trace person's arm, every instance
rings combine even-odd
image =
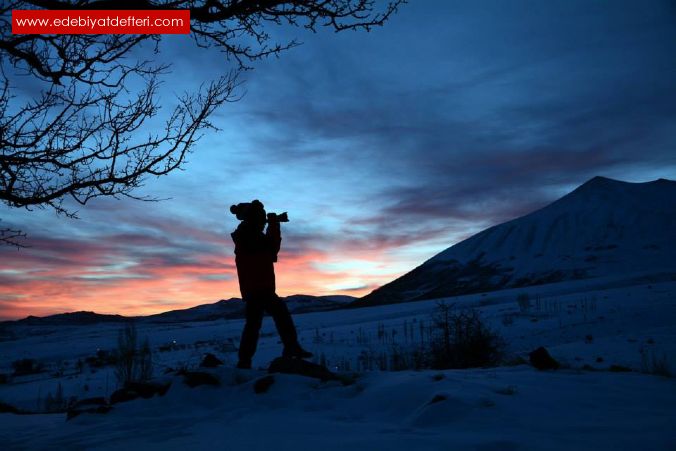
[[[277,260],[277,255],[280,249],[281,245],[281,232],[280,223],[275,220],[270,220],[270,216],[268,216],[268,224],[266,232],[266,237],[268,242],[269,250],[273,257],[273,261],[276,262]]]

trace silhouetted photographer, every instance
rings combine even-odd
[[[235,257],[241,294],[246,306],[246,320],[240,344],[238,368],[251,368],[251,361],[257,347],[263,316],[266,311],[272,316],[284,346],[283,357],[306,358],[313,356],[298,344],[296,328],[286,305],[276,294],[274,266],[281,244],[280,222],[288,222],[287,214],[266,213],[263,205],[258,199],[248,203],[241,203],[230,207],[230,211],[242,222],[231,235],[235,244]]]

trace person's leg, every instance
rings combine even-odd
[[[297,336],[297,332],[290,313],[285,303],[276,294],[268,298],[265,306],[268,313],[272,316],[281,339],[284,346],[284,356],[295,357],[301,357],[305,358],[313,356],[312,354],[303,350],[298,342]]]
[[[250,368],[253,355],[255,354],[264,312],[264,306],[260,299],[250,299],[245,302],[245,311],[246,319],[240,342],[239,353],[239,360],[238,367],[243,368]]]
[[[265,307],[267,311],[272,317],[275,323],[277,330],[285,348],[291,347],[297,345],[297,333],[292,319],[285,302],[283,301],[275,294],[266,299]]]

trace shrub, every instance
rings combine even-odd
[[[413,351],[408,351],[396,344],[393,344],[390,349],[389,358],[389,363],[388,367],[390,371],[401,371],[411,369],[418,369],[414,359],[417,354]]]
[[[508,396],[515,395],[517,392],[517,387],[513,385],[510,385],[505,387],[499,388],[494,390],[495,393]]]
[[[432,339],[429,346],[429,362],[431,368],[438,369],[485,367],[494,366],[500,363],[505,346],[504,340],[484,323],[480,316],[479,312],[473,309],[466,309],[458,311],[453,310],[453,306],[440,302],[433,317]]]
[[[68,403],[63,394],[63,389],[61,383],[58,383],[55,394],[54,396],[50,391],[47,395],[44,402],[44,410],[49,413],[63,412],[67,409]]]
[[[150,346],[148,337],[145,337],[143,343],[140,348],[138,354],[138,379],[141,381],[145,381],[151,379],[153,370],[152,354]]]
[[[432,316],[431,325],[420,335],[427,337],[426,342],[404,344],[392,343],[387,350],[377,355],[372,351],[362,351],[357,360],[357,367],[364,370],[380,369],[382,371],[418,370],[427,368],[436,369],[455,369],[496,366],[502,362],[505,346],[504,340],[484,323],[477,311],[473,309],[455,311],[452,305],[440,302]]]
[[[668,358],[665,352],[659,355],[654,351],[652,350],[649,355],[645,348],[640,348],[641,358],[641,371],[644,373],[658,375],[666,377],[672,377],[672,373],[670,367]]]
[[[145,381],[151,378],[153,369],[152,362],[152,354],[147,336],[140,347],[137,347],[137,332],[134,323],[130,323],[118,332],[118,344],[115,361],[116,367],[115,373],[118,381],[122,386],[126,386],[132,382]]]
[[[39,373],[44,371],[43,365],[34,359],[26,358],[24,359],[20,359],[13,362],[12,366],[14,370],[14,375],[19,376]]]
[[[531,307],[530,300],[528,293],[522,293],[517,296],[517,303],[521,312],[522,313],[526,314],[529,312]]]
[[[118,345],[117,352],[116,376],[120,384],[125,385],[134,380],[135,363],[137,339],[137,332],[134,324],[127,324],[124,329],[118,330]]]

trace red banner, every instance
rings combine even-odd
[[[190,10],[41,10],[12,10],[12,34],[190,34]]]

